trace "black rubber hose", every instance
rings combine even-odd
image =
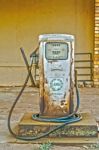
[[[68,124],[78,121],[82,119],[81,115],[77,115],[76,112],[78,110],[79,104],[79,95],[77,87],[76,86],[77,98],[77,103],[78,103],[76,108],[73,114],[72,114],[69,116],[76,115],[73,117],[77,117],[77,120],[67,121],[69,122],[62,123],[62,125],[60,125],[49,131],[43,134],[36,137],[31,136],[31,137],[24,136],[20,136],[13,132],[12,127],[11,129],[11,124],[10,123],[12,114],[16,104],[17,103],[25,88],[28,82],[30,75],[32,67],[32,61],[31,63],[28,74],[25,81],[23,86],[20,92],[16,98],[12,106],[8,116],[8,128],[10,133],[16,138],[22,140],[30,141],[39,139],[49,135],[51,133],[63,127]]]

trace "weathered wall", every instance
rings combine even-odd
[[[28,55],[29,55],[38,44],[38,36],[39,34],[48,33],[65,33],[74,34],[76,38],[76,52],[92,52],[93,50],[93,39],[94,17],[94,0],[0,0],[0,85],[22,85],[26,75],[26,69],[21,66],[25,66],[21,56],[19,48],[22,46],[25,48],[27,56]]]

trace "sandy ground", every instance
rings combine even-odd
[[[48,150],[47,147],[49,145],[30,144],[32,143],[24,144],[18,144],[15,142],[15,138],[11,137],[8,130],[7,125],[7,120],[9,111],[14,101],[20,90],[20,88],[16,87],[9,87],[11,88],[5,87],[1,87],[0,90],[0,150],[23,150],[21,149],[28,150]],[[12,117],[12,124],[14,125],[20,120],[24,113],[29,111],[38,112],[39,110],[39,104],[38,106],[39,100],[39,90],[36,88],[31,88],[27,87],[25,91],[17,105],[15,109]],[[79,89],[80,91],[81,103],[80,105],[79,112],[91,112],[97,121],[99,122],[99,88],[81,88]],[[65,145],[54,145],[52,144],[48,147],[50,147],[50,150],[99,150],[99,143],[95,144],[85,145],[79,145],[79,141],[78,144],[76,146],[70,145],[69,146]],[[44,147],[45,145],[45,149]]]

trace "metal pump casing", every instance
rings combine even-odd
[[[39,65],[40,85],[40,114],[44,116],[53,117],[58,117],[67,116],[72,113],[74,109],[73,103],[73,97],[74,77],[74,37],[73,35],[63,34],[47,34],[43,35],[40,35],[39,38],[40,45],[39,48]]]

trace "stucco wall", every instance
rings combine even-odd
[[[29,55],[38,44],[38,36],[39,34],[48,33],[65,33],[74,34],[76,38],[76,52],[93,52],[93,48],[94,20],[94,0],[0,0],[0,85],[22,85],[26,75],[26,70],[24,66],[24,62],[23,62],[19,48],[23,46],[26,51],[26,53],[29,57]]]

